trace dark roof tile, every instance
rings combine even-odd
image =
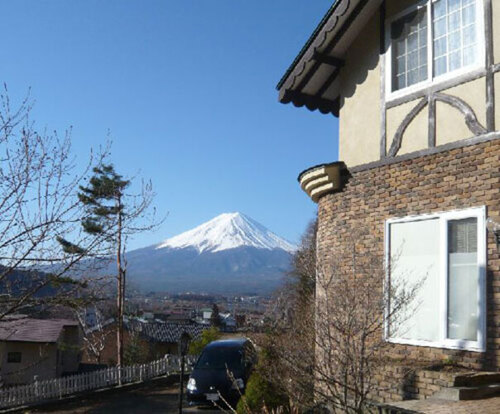
[[[9,341],[32,342],[46,343],[57,342],[62,330],[66,326],[78,326],[78,322],[65,319],[47,319],[47,320],[27,318],[23,318],[21,319],[0,321],[0,341]]]

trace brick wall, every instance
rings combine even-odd
[[[455,383],[455,378],[464,374],[464,371],[452,372],[424,369],[413,369],[406,366],[388,365],[376,376],[379,386],[377,391],[370,398],[379,402],[398,401],[409,399],[425,399],[445,387],[452,387]]]
[[[318,207],[318,259],[319,265],[334,261],[335,252],[345,251],[347,241],[357,229],[362,229],[363,236],[357,240],[359,250],[382,263],[384,256],[384,233],[385,219],[474,207],[487,206],[487,217],[500,217],[500,139],[491,141],[353,173],[342,191],[322,197]],[[500,257],[493,236],[488,233],[487,253],[488,257],[487,282],[487,350],[483,353],[391,344],[388,357],[401,360],[439,362],[447,358],[467,368],[492,371],[500,370]],[[402,380],[393,375],[394,383]],[[390,399],[390,394],[381,399]]]

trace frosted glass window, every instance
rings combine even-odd
[[[485,346],[485,278],[486,256],[485,210],[482,206],[460,211],[453,211],[412,218],[388,220],[386,229],[387,239],[388,287],[390,292],[396,293],[402,287],[409,289],[418,288],[415,297],[409,304],[397,310],[392,306],[398,302],[389,296],[389,316],[387,320],[386,331],[387,336],[392,342],[478,351],[484,352]]]
[[[439,278],[440,248],[439,219],[432,219],[410,222],[395,223],[390,225],[391,269],[391,283],[395,286],[405,286],[409,288],[422,284],[414,301],[395,319],[390,332],[391,337],[410,340],[437,341],[440,337],[439,326],[440,287]]]
[[[448,323],[448,338],[453,339],[477,341],[479,298],[479,275],[477,251],[477,218],[455,220],[448,222]]]

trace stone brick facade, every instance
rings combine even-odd
[[[384,257],[384,239],[385,223],[386,219],[483,206],[487,206],[487,217],[500,218],[500,138],[490,141],[445,151],[351,173],[342,191],[324,196],[320,199],[318,207],[318,260],[320,266],[331,260],[336,251],[346,250],[346,241],[356,229],[364,228],[364,236],[358,241],[362,251],[382,262]],[[500,254],[492,234],[488,232],[487,253],[487,351],[483,353],[405,345],[391,345],[387,356],[395,360],[418,361],[441,362],[445,359],[451,359],[464,368],[489,371],[500,371]],[[399,392],[379,396],[383,400],[395,399],[395,395],[403,395],[405,391],[399,387]],[[425,392],[426,396],[438,389],[438,384],[430,383]],[[394,382],[401,381],[401,376],[391,374],[385,377]],[[421,382],[425,384],[425,374]]]
[[[400,401],[410,399],[424,399],[430,396],[444,388],[454,386],[456,378],[467,373],[464,369],[453,372],[425,369],[413,369],[407,366],[387,365],[382,373],[375,376],[379,386],[377,391],[370,399],[381,402],[389,402]]]

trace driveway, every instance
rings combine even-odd
[[[100,393],[96,392],[90,395],[71,400],[67,400],[57,403],[53,403],[40,408],[25,410],[20,412],[27,413],[40,414],[44,413],[59,414],[78,414],[87,413],[96,414],[115,413],[122,414],[145,413],[178,413],[178,385],[167,385],[160,383],[150,383],[139,388],[115,390],[111,392]],[[221,414],[224,412],[213,409],[188,407],[184,401],[183,408],[183,412],[188,413],[211,414]]]

